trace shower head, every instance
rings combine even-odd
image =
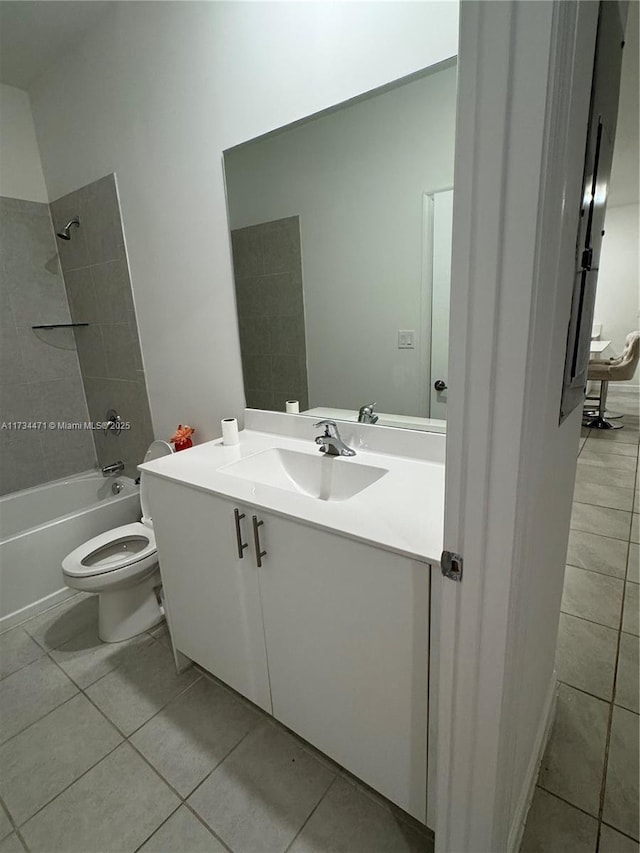
[[[70,232],[70,227],[73,225],[80,227],[80,221],[78,216],[74,216],[61,231],[57,232],[57,237],[63,240],[69,241],[71,239]]]

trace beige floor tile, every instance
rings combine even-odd
[[[131,742],[175,789],[184,797],[188,796],[209,772],[218,765],[245,735],[263,718],[258,712],[223,688],[206,678],[201,679],[171,702],[158,714],[131,737]]]
[[[638,843],[627,836],[623,835],[605,824],[602,824],[601,829],[599,853],[640,853],[640,847]]]
[[[55,648],[90,627],[97,625],[97,596],[80,594],[24,623],[22,627],[46,650]]]
[[[6,837],[0,844],[0,853],[25,853],[25,849],[16,833],[13,833]]]
[[[559,687],[557,711],[554,724],[542,763],[539,780],[540,786],[597,818],[605,753],[606,737],[610,704],[561,683]]]
[[[618,631],[561,612],[560,618],[556,659],[557,674],[560,681],[610,702],[612,695],[617,649]]]
[[[622,580],[571,566],[566,566],[564,586],[561,609],[564,613],[601,624],[618,630],[620,623],[624,585]]]
[[[20,627],[15,627],[0,636],[0,679],[5,677],[34,661],[44,654],[44,650]]]
[[[623,632],[620,636],[620,644],[616,680],[615,703],[636,713],[640,713],[639,691],[640,687],[639,682],[640,660],[640,638]]]
[[[227,848],[223,846],[195,815],[186,806],[181,806],[151,837],[139,850],[139,853],[175,853],[182,851],[186,853],[227,853]]]
[[[606,447],[602,452],[598,448],[592,451],[586,445],[580,453],[579,461],[581,465],[588,465],[596,467],[600,467],[609,470],[615,470],[617,469],[635,474],[637,461],[635,456],[627,456],[617,453],[606,452]]]
[[[123,739],[86,698],[79,694],[0,747],[0,793],[16,824],[20,825],[120,743]]]
[[[537,786],[527,819],[520,853],[595,853],[598,823],[596,819],[566,803]]]
[[[570,530],[569,535],[567,558],[567,564],[577,567],[624,579],[627,556],[627,543],[622,540],[602,536],[582,531]]]
[[[180,801],[172,791],[127,743],[124,743],[62,793],[23,826],[22,831],[31,853],[85,853],[97,851],[117,851],[123,853],[136,850],[179,805]]]
[[[201,677],[192,666],[180,675],[176,674],[172,653],[162,644],[153,640],[151,644],[143,646],[135,656],[129,657],[119,667],[88,687],[86,691],[87,695],[120,730],[129,735],[146,722],[172,699]]]
[[[640,527],[639,520],[640,516],[637,513],[633,513],[631,526],[630,541],[636,544],[640,544]]]
[[[46,657],[42,657],[4,679],[0,683],[0,742],[5,741],[41,718],[78,692],[77,688],[55,664]]]
[[[629,550],[627,568],[627,581],[638,583],[640,582],[640,546],[636,543],[630,543]]]
[[[3,807],[0,804],[0,841],[13,831],[13,825]]]
[[[640,434],[637,427],[623,418],[621,421],[623,425],[622,429],[606,430],[591,429],[590,433],[589,440],[593,442],[600,442],[611,447],[613,453],[613,447],[622,444],[633,446],[638,446],[640,438]]]
[[[580,456],[577,465],[576,478],[576,482],[586,482],[597,483],[605,485],[611,485],[623,488],[634,488],[635,484],[635,475],[633,470],[622,470],[594,464],[588,460],[583,462]]]
[[[225,843],[233,849],[245,853],[283,853],[335,778],[331,772],[302,749],[293,737],[269,723],[265,723],[246,737],[240,745],[202,784],[189,799],[189,803]]]
[[[574,529],[628,541],[631,522],[631,512],[594,506],[574,501],[571,519],[571,528]]]
[[[640,585],[633,583],[625,583],[624,606],[622,628],[623,631],[637,636],[640,634],[639,615],[639,610],[640,604],[639,599]]]
[[[622,488],[615,486],[592,483],[588,483],[580,481],[575,484],[573,500],[577,502],[627,511],[631,511],[633,504],[634,490]]]
[[[103,643],[97,635],[97,623],[49,653],[51,656],[73,681],[81,687],[85,688],[139,653],[141,648],[155,641],[145,633],[120,643]]]
[[[640,800],[639,781],[639,727],[640,723],[638,715],[614,705],[611,731],[604,803],[603,820],[620,831],[639,840],[639,804]]]
[[[345,780],[338,778],[334,782],[328,792],[289,849],[290,853],[385,853],[433,853],[433,839],[419,833],[396,817],[393,812],[379,805]]]

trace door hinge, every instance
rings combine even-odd
[[[581,265],[582,270],[591,270],[591,267],[593,259],[593,249],[589,248],[584,250],[582,254]]]
[[[463,570],[463,559],[462,555],[444,549],[441,556],[441,568],[443,576],[452,580],[459,582],[462,580]]]

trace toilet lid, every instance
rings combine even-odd
[[[83,577],[101,575],[126,567],[155,556],[156,544],[154,532],[138,522],[111,529],[92,538],[75,549],[62,561],[62,571],[71,577]]]
[[[144,463],[170,455],[174,452],[172,445],[165,441],[161,440],[155,440],[150,445],[144,457]],[[141,471],[140,484],[140,500],[142,512],[142,523],[147,526],[152,527],[152,521],[148,499],[147,489],[145,481],[145,473]]]

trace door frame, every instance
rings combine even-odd
[[[422,417],[432,418],[431,405],[431,392],[433,379],[432,370],[433,329],[434,239],[435,209],[435,196],[441,193],[454,191],[453,185],[447,185],[434,190],[424,191],[422,195],[422,247],[421,270],[420,307],[420,340],[419,345],[420,375],[428,377],[427,385],[423,382],[419,385],[418,402],[418,410]]]
[[[563,357],[568,322],[599,3],[583,2],[522,3],[517,0],[461,0],[452,269],[444,548],[464,555],[463,581],[443,580],[433,606],[439,608],[437,789],[435,853],[485,853],[518,849],[554,707],[553,647],[539,667],[548,675],[537,699],[538,720],[522,722],[517,715],[530,607],[529,595],[537,535],[545,534],[534,501],[544,494],[543,484],[535,494],[536,466],[549,450],[577,447],[580,419],[574,416],[558,427]],[[572,490],[560,495],[562,511],[554,537],[557,557],[568,534]],[[525,778],[514,757],[521,738],[531,745]],[[544,604],[559,615],[562,577]]]

